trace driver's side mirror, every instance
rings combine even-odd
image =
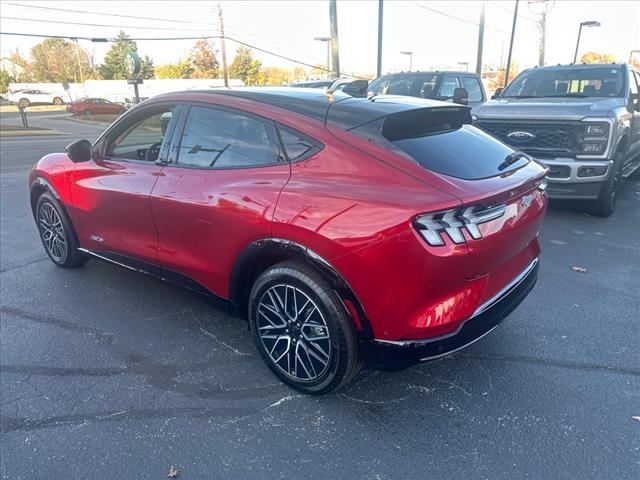
[[[368,82],[367,80],[355,80],[346,85],[342,88],[342,92],[349,95],[353,97],[358,97],[363,98],[367,96]]]
[[[75,163],[79,163],[89,161],[93,158],[93,150],[91,142],[88,140],[84,139],[82,140],[78,140],[66,146],[66,151],[68,156],[71,161]]]
[[[500,96],[504,90],[504,88],[502,87],[498,87],[500,88],[497,88],[491,98],[491,99],[495,99],[499,97],[501,97]]]
[[[461,88],[459,87],[454,89],[453,97],[452,99],[453,103],[464,105],[468,105],[469,97],[468,92],[465,88]]]

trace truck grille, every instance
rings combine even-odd
[[[524,123],[477,121],[475,125],[504,143],[538,157],[561,155],[573,155],[579,152],[579,147],[577,143],[579,125],[567,123]],[[526,134],[519,137],[513,135],[514,131]]]

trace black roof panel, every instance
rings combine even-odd
[[[240,87],[232,89],[192,90],[187,93],[206,93],[239,97],[271,105],[310,117],[322,122],[327,122],[341,129],[347,130],[384,116],[401,111],[416,109],[451,105],[450,103],[405,96],[381,95],[370,98],[356,98],[342,92],[327,93],[326,91],[312,88],[266,87]]]

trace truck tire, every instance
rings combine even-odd
[[[594,215],[602,217],[609,217],[615,209],[617,202],[619,189],[623,180],[622,175],[622,168],[623,154],[619,150],[614,158],[612,175],[610,177],[601,187],[598,198],[594,200],[591,206],[591,211]]]

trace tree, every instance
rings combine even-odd
[[[160,65],[155,68],[155,73],[157,78],[164,79],[185,79],[190,78],[194,70],[193,66],[189,60],[182,61],[178,61],[177,63],[171,64]]]
[[[137,53],[137,43],[129,39],[131,38],[122,31],[117,34],[116,41],[111,47],[105,56],[103,64],[99,68],[99,72],[103,79],[111,80],[112,79],[127,79],[128,75],[125,70],[125,57],[127,52],[133,52]]]
[[[293,81],[297,81],[306,80],[307,78],[307,73],[305,69],[301,66],[300,67],[299,65],[294,67],[293,72]]]
[[[7,93],[9,84],[15,82],[15,78],[6,70],[4,69],[0,69],[0,93]]]
[[[606,63],[608,64],[617,62],[614,55],[606,53],[602,53],[590,51],[583,54],[580,60],[581,63],[593,64],[594,63]]]
[[[80,81],[80,73],[78,70],[78,53],[74,43],[58,38],[47,38],[42,42],[34,46],[31,50],[31,60],[27,65],[27,69],[34,81],[39,82],[53,82],[57,83],[65,81]],[[80,59],[79,62],[83,71],[83,75],[89,75],[92,70],[88,56],[84,50],[80,50],[79,55]]]
[[[212,43],[208,40],[204,39],[200,39],[195,43],[190,52],[189,59],[193,66],[194,70],[192,78],[208,79],[220,77],[220,66],[216,56],[216,52]]]
[[[498,88],[504,87],[506,68],[502,68],[498,70],[493,78],[490,78],[490,90],[494,90]],[[510,82],[518,75],[519,71],[518,67],[516,63],[511,63],[510,67],[509,82]]]
[[[155,71],[153,61],[147,54],[141,60],[141,68],[139,76],[144,79],[151,79],[155,78]]]
[[[9,75],[15,79],[14,81],[27,83],[33,81],[33,79],[29,70],[29,62],[16,50],[10,54],[7,58],[8,61],[5,66]]]
[[[259,85],[285,85],[289,82],[290,74],[290,70],[285,68],[279,67],[266,67],[260,71],[258,82]]]
[[[254,85],[258,84],[260,79],[259,76],[262,64],[260,61],[253,58],[252,50],[244,46],[240,46],[236,52],[233,61],[229,67],[229,77],[235,79],[239,79],[248,85]]]

